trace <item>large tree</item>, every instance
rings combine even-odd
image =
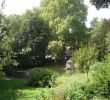
[[[32,9],[34,10],[27,10],[24,15],[21,16],[21,20],[22,22],[20,28],[20,30],[19,27],[18,28],[18,32],[16,36],[15,43],[14,42],[13,47],[14,53],[15,51],[18,55],[17,56],[17,61],[22,65],[32,65],[37,64],[40,60],[42,61],[45,57],[46,50],[48,43],[49,34],[49,30],[48,23],[46,23],[43,19],[39,17],[39,11],[36,9]],[[16,27],[19,25],[16,24],[18,23],[15,23]]]
[[[3,13],[3,11],[5,4],[5,0],[2,0],[0,10],[0,71],[1,71],[3,67],[9,65],[9,64],[13,64],[14,62],[14,60],[12,60],[13,53],[11,47],[11,45],[13,41],[10,36],[10,26],[9,22],[6,17]]]
[[[41,0],[41,5],[40,7],[41,11],[41,15],[43,18],[44,19],[49,22],[49,26],[51,27],[52,31],[52,33],[51,31],[53,38],[52,36],[51,40],[62,41],[63,43],[67,43],[67,44],[71,45],[76,48],[76,47],[80,47],[79,46],[84,39],[85,35],[84,31],[85,29],[85,22],[86,18],[87,10],[86,6],[83,4],[83,0]]]
[[[110,0],[90,0],[91,3],[96,6],[97,9],[102,8],[108,8],[110,4]]]

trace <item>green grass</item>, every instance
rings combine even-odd
[[[62,90],[62,92],[67,90],[67,89],[71,88],[71,86],[78,83],[83,83],[81,84],[85,83],[84,84],[88,82],[87,79],[86,75],[83,73],[75,73],[72,75],[63,75],[57,78],[56,84],[57,83],[58,84],[55,88],[54,90],[57,92],[61,92]],[[90,83],[92,83],[92,76],[89,72],[89,75]]]
[[[57,84],[56,85],[54,88],[42,88],[30,87],[25,83],[28,81],[19,79],[4,80],[0,80],[0,100],[39,100],[41,99],[37,99],[43,97],[45,95],[46,98],[47,96],[47,100],[49,100],[48,97],[50,97],[53,91],[56,93],[60,93],[65,91],[70,88],[70,86],[74,84],[75,83],[83,83],[87,82],[87,79],[85,74],[83,73],[76,73],[72,75],[67,76],[69,75],[63,75],[58,77],[56,81]],[[91,74],[90,77],[91,79]]]
[[[26,89],[27,90],[31,92],[34,92],[32,93],[35,94],[34,91],[35,93],[35,88],[27,86],[26,81],[27,80],[10,79],[12,80],[0,80],[0,100],[16,100],[21,97],[25,95],[24,94],[23,91],[24,93]],[[36,95],[34,95],[32,95],[34,96]]]

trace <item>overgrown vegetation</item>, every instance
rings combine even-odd
[[[106,59],[102,61],[104,62],[97,62],[91,66],[90,70],[92,74],[93,78],[93,82],[91,84],[85,83],[87,84],[77,84],[73,85],[69,91],[68,90],[66,95],[65,93],[66,97],[67,97],[71,100],[71,99],[78,100],[85,99],[83,100],[87,100],[91,99],[92,100],[96,99],[94,100],[101,99],[105,99],[109,100],[110,98],[110,94],[109,96],[110,90],[110,54],[109,54],[104,58]]]
[[[91,23],[91,27],[87,28],[85,25],[87,14],[87,8],[83,1],[84,0],[41,0],[40,8],[34,8],[31,10],[26,10],[24,14],[20,15],[15,15],[5,16],[2,10],[4,7],[5,0],[1,4],[2,9],[0,9],[0,100],[7,100],[7,98],[10,100],[22,100],[26,99],[29,100],[33,99],[40,100],[82,100],[95,100],[100,99],[98,100],[110,99],[110,20],[102,19],[100,22],[96,17]],[[57,64],[63,63],[65,65],[66,59],[66,52],[69,52],[69,59],[72,59],[72,63],[77,65],[79,71],[74,70],[74,74],[70,76],[70,75],[57,75],[52,71],[42,68],[43,69],[36,68],[29,70],[31,71],[26,72],[28,76],[27,78],[21,77],[25,80],[17,79],[14,80],[8,76],[15,77],[12,75],[16,74],[19,68],[26,69],[34,67],[38,67],[38,65],[42,66],[46,66],[46,63],[50,64],[49,61],[50,61],[52,65]],[[96,1],[90,1],[98,8],[106,6],[107,7],[109,1],[104,1],[100,2],[100,0]],[[75,66],[74,65],[74,69],[78,69]],[[13,67],[17,66],[17,68]]]
[[[77,64],[79,68],[80,71],[86,72],[87,71],[88,73],[89,69],[89,68],[97,59],[98,52],[94,46],[85,46],[87,47],[83,47],[78,50],[75,51],[77,52],[73,52],[72,58],[71,58],[73,62]]]
[[[27,74],[29,76],[27,76],[29,80],[28,79],[28,84],[32,86],[41,87],[51,87],[55,85],[55,80],[57,76],[58,75],[54,73],[56,72],[52,72],[51,70],[44,69],[44,70],[37,68],[35,69],[30,70]]]

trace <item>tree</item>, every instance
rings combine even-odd
[[[92,27],[91,25],[92,30],[90,32],[91,36],[91,40],[90,43],[95,44],[97,49],[98,51],[99,49],[99,52],[98,59],[101,60],[104,58],[107,53],[107,47],[106,40],[107,34],[109,30],[109,27],[106,20],[104,20],[98,21],[98,19],[94,19],[92,22]]]
[[[19,49],[17,42],[18,37],[22,34],[20,34],[21,32],[20,33],[21,29],[21,26],[23,21],[22,20],[22,16],[18,15],[14,15],[16,14],[12,15],[11,15],[7,17],[8,22],[9,20],[10,26],[10,35],[12,36],[10,36],[13,40],[14,41],[12,45],[13,52],[18,53],[18,47]]]
[[[23,14],[21,19],[22,21],[20,28],[20,31],[17,37],[16,38],[14,46],[14,51],[18,53],[17,57],[17,61],[21,64],[19,65],[34,65],[41,62],[45,57],[46,49],[48,45],[49,30],[48,23],[46,23],[43,19],[39,17],[39,13],[37,9],[36,11],[35,9],[33,10],[27,10],[24,15]]]
[[[96,6],[97,9],[102,8],[108,8],[110,4],[110,0],[90,0],[91,4]]]
[[[103,27],[106,34],[106,39],[105,40],[107,49],[107,53],[110,53],[110,19],[106,20],[108,19],[104,19],[103,23]]]
[[[6,19],[5,15],[3,15],[2,11],[0,14],[0,70],[4,69],[2,68],[8,66],[11,64],[12,65],[16,65],[17,64],[15,60],[13,59],[12,59],[14,55],[14,54],[11,47],[13,42],[13,39],[11,38],[10,31],[10,24],[8,20]]]
[[[85,22],[86,18],[87,10],[86,6],[83,4],[83,0],[50,0],[52,1],[48,0],[41,0],[41,7],[40,5],[41,13],[41,17],[45,20],[49,22],[49,26],[51,27],[52,31],[52,33],[51,31],[53,38],[52,36],[51,41],[55,40],[60,41],[62,41],[62,45],[63,44],[65,43],[70,45],[74,47],[74,48],[78,48],[81,44],[84,39],[85,41],[85,32],[84,34],[85,28]]]
[[[72,58],[72,61],[78,65],[80,71],[82,71],[86,73],[88,81],[89,81],[88,74],[90,67],[96,60],[98,52],[94,46],[84,46],[86,47],[81,47],[80,49],[75,51],[73,54],[71,60]]]
[[[18,35],[20,31],[22,21],[22,17],[19,15],[14,14],[9,16],[8,15],[7,20],[8,20],[10,24],[10,28],[11,32],[10,32],[12,35],[12,37],[16,37],[16,35]]]
[[[106,39],[107,51],[107,53],[110,53],[110,30],[107,34]]]

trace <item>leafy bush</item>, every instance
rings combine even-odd
[[[92,66],[91,67],[91,71],[93,75],[94,79],[96,82],[105,83],[108,81],[110,81],[110,54],[109,54],[104,58],[106,59],[102,62],[97,62]]]
[[[107,88],[106,85],[102,84],[75,84],[67,91],[66,92],[64,96],[65,99],[63,100],[68,100],[66,99],[71,100],[98,100],[93,98],[100,98],[102,100],[108,99],[109,97],[109,93]]]
[[[97,84],[97,88],[98,86],[97,91],[101,91],[99,93],[105,97],[110,98],[109,93],[110,95],[110,54],[109,54],[104,58],[106,59],[102,62],[97,62],[93,65],[91,67],[91,71],[93,76],[94,84]]]
[[[96,62],[95,64],[91,66],[91,70],[93,77],[93,78],[95,82],[99,82],[103,83],[104,81],[108,80],[109,77],[108,74],[107,70],[108,68],[107,69],[108,65],[103,64],[105,63],[100,62]]]
[[[46,86],[51,87],[55,84],[55,80],[57,76],[58,75],[54,73],[50,70],[37,68],[35,69],[33,69],[28,72],[28,80],[29,78],[28,84],[32,86],[39,86],[37,87],[41,86],[39,87],[45,87]]]
[[[73,62],[78,64],[79,69],[82,71],[88,71],[89,70],[89,66],[95,62],[97,57],[98,51],[94,48],[96,47],[92,47],[88,46],[87,47],[83,47],[78,50],[77,51],[73,53],[72,58]]]
[[[66,100],[68,98],[70,100],[87,100],[91,99],[92,93],[90,96],[89,92],[90,91],[86,89],[87,87],[81,84],[75,84],[71,87],[70,91],[69,89],[65,96]]]

